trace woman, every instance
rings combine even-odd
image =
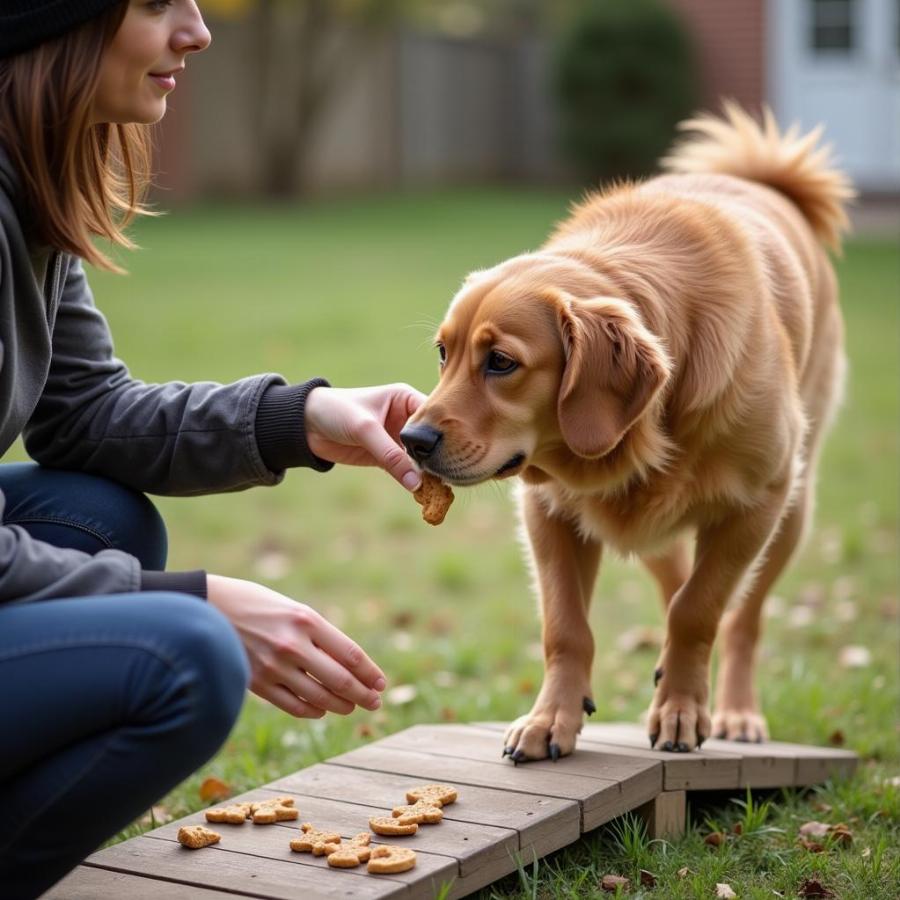
[[[0,17],[0,453],[21,434],[35,464],[0,465],[0,859],[0,882],[4,898],[37,896],[216,752],[235,722],[246,687],[295,717],[378,708],[384,674],[357,645],[310,608],[254,583],[198,572],[165,573],[166,535],[161,518],[142,492],[189,495],[277,484],[288,466],[327,470],[336,462],[380,466],[411,491],[421,479],[397,441],[398,432],[423,397],[406,385],[337,391],[321,378],[289,386],[277,375],[259,375],[231,384],[141,384],[113,355],[107,324],[94,305],[80,260],[115,268],[91,240],[98,235],[129,247],[121,228],[138,212],[147,169],[146,126],[160,119],[187,57],[208,47],[210,37],[194,0],[3,0]]]

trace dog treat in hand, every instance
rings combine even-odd
[[[221,838],[220,834],[208,829],[201,825],[194,826],[183,826],[179,828],[177,835],[177,839],[180,844],[190,849],[199,849],[219,842]]]
[[[422,517],[428,524],[435,525],[442,523],[450,506],[454,499],[452,489],[430,473],[424,472],[422,476],[422,482],[420,486],[413,494],[414,498],[423,508]]]
[[[401,822],[400,819],[389,816],[384,816],[380,817],[374,817],[369,819],[369,826],[371,830],[377,834],[397,836],[402,835],[411,835],[416,833],[418,829],[418,824],[413,821]]]
[[[442,807],[455,802],[458,796],[456,789],[451,786],[438,784],[427,784],[412,788],[406,791],[406,798],[408,803],[415,804],[421,801],[426,801],[431,805]]]
[[[367,866],[368,872],[375,874],[393,874],[406,871],[414,867],[416,863],[416,853],[412,849],[396,847],[388,845],[380,845],[372,850]]]

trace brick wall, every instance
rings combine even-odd
[[[704,106],[717,109],[719,98],[728,97],[735,99],[751,110],[757,110],[767,98],[767,87],[765,81],[765,0],[668,0],[682,16],[693,38],[700,65],[701,96]]]

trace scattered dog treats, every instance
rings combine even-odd
[[[404,805],[393,808],[392,817],[396,818],[402,824],[413,822],[417,824],[435,824],[441,821],[443,815],[440,804],[431,802],[427,800],[421,800],[409,805]]]
[[[334,832],[321,831],[308,822],[301,825],[303,835],[290,841],[290,849],[297,852],[310,852],[317,856],[324,855],[326,845],[341,845],[341,836]]]
[[[416,853],[412,849],[396,847],[388,845],[381,845],[374,848],[371,852],[367,867],[368,872],[375,874],[393,874],[403,872],[413,868],[416,863]]]
[[[241,803],[207,810],[205,814],[206,820],[211,823],[243,824],[250,814],[251,803]]]
[[[403,823],[398,819],[390,816],[384,816],[380,817],[374,817],[369,819],[369,827],[375,834],[396,836],[401,835],[411,835],[416,833],[418,829],[418,824],[414,821]]]
[[[452,489],[430,473],[424,472],[422,476],[422,483],[413,495],[415,499],[423,507],[422,517],[428,524],[435,525],[442,523],[450,506],[454,499]]]
[[[180,844],[190,849],[197,849],[209,846],[219,842],[221,838],[220,834],[214,831],[208,829],[201,825],[194,826],[183,826],[179,828],[177,835],[177,839]]]
[[[407,790],[406,797],[408,803],[413,804],[424,800],[436,806],[442,807],[455,802],[458,796],[456,789],[451,786],[438,784],[426,784]]]
[[[368,861],[373,849],[369,846],[372,835],[366,831],[358,834],[346,844],[325,844],[327,861],[330,866],[342,868],[351,868]]]
[[[294,800],[290,797],[279,797],[257,803],[251,805],[251,817],[254,824],[270,824],[280,821],[289,821],[298,819],[299,811],[293,806]]]

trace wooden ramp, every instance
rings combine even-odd
[[[419,783],[442,782],[457,786],[460,800],[446,808],[442,824],[421,826],[416,836],[379,840],[414,848],[419,858],[414,870],[393,876],[368,875],[364,866],[345,870],[329,868],[324,858],[291,852],[288,840],[297,834],[297,821],[269,825],[211,826],[222,834],[221,843],[199,851],[187,851],[176,842],[180,825],[206,823],[202,811],[96,853],[44,897],[56,900],[220,900],[224,896],[278,900],[324,898],[433,898],[448,884],[448,898],[462,897],[540,857],[576,841],[580,835],[632,810],[643,816],[654,836],[677,836],[683,830],[686,791],[801,786],[852,774],[859,758],[847,751],[773,742],[761,745],[709,740],[698,753],[678,754],[650,751],[642,726],[627,724],[587,724],[573,756],[515,766],[501,757],[502,722],[467,725],[416,726],[292,774],[237,797],[235,802],[293,794],[301,819],[350,837],[367,829],[369,816],[386,814],[404,800],[406,789]]]

